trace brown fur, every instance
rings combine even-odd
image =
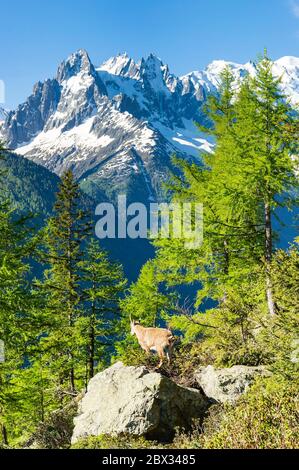
[[[171,354],[175,339],[171,331],[167,329],[150,327],[148,328],[142,326],[142,325],[131,322],[131,333],[136,335],[138,341],[142,349],[148,353],[152,350],[156,351],[160,359],[160,363],[159,363],[158,367],[159,369],[162,365],[166,356],[169,364],[171,360]]]

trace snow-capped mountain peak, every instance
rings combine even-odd
[[[72,54],[64,61],[59,65],[56,78],[58,82],[62,82],[62,81],[66,80],[82,71],[93,74],[94,72],[94,67],[92,64],[87,51],[83,49],[79,49],[79,50]]]
[[[137,63],[125,53],[123,54],[119,53],[118,55],[109,59],[102,64],[97,70],[100,71],[104,71],[110,74],[115,75],[132,78],[139,78],[139,67]]]
[[[291,56],[285,56],[273,62],[273,67],[272,69],[275,76],[281,79],[283,91],[294,105],[299,104],[299,58]],[[218,87],[220,80],[220,75],[225,66],[229,66],[235,78],[236,82],[241,82],[246,75],[254,76],[256,73],[257,64],[251,61],[244,64],[245,65],[224,61],[213,61],[205,70],[202,74],[203,81],[210,82],[214,87]]]
[[[155,54],[151,53],[146,59],[141,59],[140,72],[140,76],[142,80],[156,92],[161,92],[168,93],[167,83],[169,75],[169,71],[168,66],[163,63]]]
[[[151,54],[137,62],[126,54],[120,54],[107,60],[99,67],[94,66],[85,50],[80,49],[60,64],[55,78],[39,82],[35,85],[31,96],[14,111],[9,111],[0,125],[0,137],[12,148],[23,155],[40,163],[59,174],[70,166],[81,183],[92,187],[93,192],[106,194],[130,187],[136,197],[135,189],[153,199],[158,193],[162,183],[171,167],[171,154],[176,153],[186,158],[198,158],[200,151],[211,152],[212,144],[197,129],[193,121],[202,122],[205,117],[202,108],[209,94],[217,92],[222,70],[229,64],[237,84],[248,74],[254,76],[257,66],[252,62],[241,64],[219,60],[214,61],[201,71],[194,71],[181,77],[171,74],[168,67],[156,54]],[[284,90],[294,102],[299,102],[299,59],[295,57],[284,57],[273,63],[273,70],[282,80]]]
[[[285,94],[289,97],[291,102],[295,105],[299,105],[299,58],[291,56],[286,56],[281,58],[274,62],[273,69],[274,73],[279,77],[280,77],[283,85],[283,90]]]
[[[294,56],[284,56],[276,61],[275,64],[284,68],[288,71],[288,70],[293,69],[299,69],[299,58]]]

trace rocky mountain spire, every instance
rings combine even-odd
[[[67,80],[71,77],[78,74],[80,72],[85,72],[92,75],[96,74],[93,64],[92,64],[88,54],[85,49],[80,49],[72,54],[64,61],[59,65],[56,78],[59,83],[65,80]]]
[[[133,59],[129,57],[127,53],[121,54],[120,52],[117,56],[113,57],[104,62],[98,69],[100,71],[105,71],[111,74],[134,79],[134,78],[139,79],[139,66]]]

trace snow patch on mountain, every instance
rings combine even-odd
[[[214,144],[210,138],[199,131],[194,122],[205,122],[203,107],[210,93],[216,93],[219,87],[221,71],[229,64],[235,79],[235,87],[249,74],[253,76],[256,72],[256,65],[252,62],[241,64],[216,59],[202,71],[195,71],[180,77],[170,73],[168,66],[153,53],[137,62],[124,53],[111,58],[96,68],[85,51],[81,49],[73,54],[59,65],[56,77],[36,84],[30,97],[14,111],[8,112],[0,123],[0,137],[19,153],[42,164],[59,174],[70,166],[80,181],[92,181],[93,187],[99,186],[104,192],[114,187],[117,192],[123,187],[138,188],[138,194],[144,190],[143,196],[152,198],[172,168],[171,155],[176,153],[183,158],[199,159],[202,152],[212,153]],[[282,78],[283,89],[290,97],[293,103],[299,102],[299,59],[295,57],[284,57],[273,63],[274,74]]]
[[[86,119],[82,124],[75,126],[69,130],[65,130],[63,125],[39,133],[29,144],[18,147],[17,152],[25,156],[36,158],[39,154],[41,159],[45,161],[52,155],[65,155],[65,151],[68,150],[67,157],[67,162],[80,161],[90,156],[91,152],[99,153],[104,149],[108,147],[114,152],[120,148],[112,148],[114,141],[118,139],[121,147],[124,143],[126,148],[129,148],[135,144],[137,150],[143,152],[152,150],[156,144],[154,131],[146,126],[140,126],[138,122],[132,116],[127,113],[120,113],[112,107],[105,117],[104,121],[109,120],[109,127],[104,135],[97,116]]]
[[[118,54],[116,57],[112,57],[106,61],[99,67],[96,69],[99,71],[103,71],[113,75],[127,77],[134,79],[139,79],[140,77],[139,68],[140,70],[140,63],[141,62],[137,63],[127,55],[127,53],[122,54]]]
[[[290,98],[291,103],[295,105],[299,103],[299,58],[290,56],[286,56],[279,59],[275,62],[274,61],[273,70],[276,76],[281,77],[283,86],[283,90]]]
[[[211,138],[208,139],[206,135],[199,131],[194,122],[190,121],[184,120],[184,128],[180,128],[170,129],[160,124],[157,124],[157,127],[161,133],[168,141],[172,143],[175,148],[179,151],[193,156],[194,157],[200,158],[200,152],[212,153],[214,144]]]
[[[63,131],[63,126],[42,132],[28,144],[18,148],[18,153],[22,155],[30,154],[35,148],[39,148],[42,154],[46,155],[52,152],[69,148],[82,148],[86,147],[103,148],[110,144],[114,139],[107,135],[102,135],[98,138],[92,131],[92,126],[96,117],[93,117],[88,119],[82,124],[67,131]]]
[[[186,90],[188,91],[188,84],[190,80],[197,91],[201,88],[205,89],[207,93],[215,93],[219,87],[220,81],[220,76],[225,67],[229,66],[235,79],[235,85],[237,88],[244,78],[249,75],[253,77],[256,73],[256,64],[253,62],[249,62],[245,64],[240,64],[228,61],[220,60],[216,60],[209,64],[204,71],[194,71],[180,77]],[[281,78],[282,82],[282,89],[293,105],[298,105],[299,101],[299,58],[290,56],[285,56],[273,62],[273,72],[275,76]]]
[[[63,82],[62,83],[63,88],[65,93],[69,93],[75,95],[79,95],[82,91],[87,89],[93,82],[93,78],[85,73],[80,73],[76,75]]]
[[[187,74],[181,77],[184,86],[188,91],[188,84],[190,80],[194,87],[197,92],[201,89],[204,89],[207,94],[214,93],[218,90],[220,83],[220,78],[221,74],[226,67],[230,67],[230,68],[235,80],[235,86],[237,87],[244,77],[248,75],[254,76],[256,72],[256,68],[255,63],[249,62],[244,65],[238,64],[233,62],[221,60],[216,60],[207,66],[205,70],[201,71],[194,71]]]

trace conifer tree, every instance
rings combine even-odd
[[[272,69],[272,63],[266,55],[258,62],[256,76],[243,85],[236,104],[236,122],[234,128],[233,142],[235,146],[235,154],[239,155],[238,162],[239,184],[242,188],[243,202],[253,211],[255,210],[255,217],[260,228],[257,234],[255,245],[262,244],[265,272],[266,294],[269,314],[276,314],[276,309],[271,280],[271,265],[274,248],[275,234],[273,230],[273,218],[278,207],[284,207],[291,209],[297,201],[293,196],[298,188],[298,179],[296,175],[296,168],[298,164],[298,119],[286,96],[281,90],[281,77],[275,78]]]
[[[32,315],[32,301],[28,283],[29,265],[28,261],[32,253],[34,245],[32,237],[31,230],[27,227],[25,218],[18,218],[12,209],[5,186],[5,180],[3,176],[0,180],[0,306],[0,338],[4,343],[4,362],[0,362],[0,439],[4,444],[8,444],[9,419],[10,409],[16,399],[12,392],[14,382],[17,372],[24,364],[29,343],[35,340],[37,332],[36,324]]]
[[[271,284],[271,262],[274,245],[272,219],[278,206],[291,207],[294,202],[291,196],[298,185],[295,173],[297,163],[298,121],[286,98],[280,90],[280,80],[273,77],[270,60],[266,57],[257,65],[257,76],[253,79],[247,78],[238,92],[232,93],[233,83],[231,73],[227,70],[223,71],[219,97],[211,97],[207,107],[210,124],[209,132],[215,138],[216,144],[212,155],[202,155],[203,165],[193,164],[175,159],[182,173],[182,177],[175,177],[172,187],[175,202],[194,201],[202,202],[204,206],[204,238],[202,247],[198,250],[185,250],[182,240],[158,240],[155,244],[158,249],[156,262],[164,279],[171,283],[199,281],[201,285],[197,299],[198,305],[206,298],[215,299],[223,309],[226,323],[245,325],[244,320],[257,305],[263,310],[261,295],[244,295],[244,288],[250,285],[254,279],[256,284],[260,282],[260,272],[264,269],[265,289],[269,314],[273,314],[275,310]],[[196,333],[195,322],[200,326],[200,313],[189,326]],[[229,295],[235,307],[230,308]],[[187,322],[185,318],[175,326]],[[242,331],[242,338],[249,337]],[[244,298],[248,304],[244,306]]]
[[[39,286],[47,299],[47,319],[49,326],[49,332],[43,340],[45,349],[48,355],[48,361],[58,381],[60,389],[65,389],[67,380],[70,386],[63,393],[76,394],[76,367],[80,366],[79,351],[76,324],[82,313],[80,303],[82,292],[80,284],[80,263],[83,258],[83,242],[90,233],[90,225],[85,212],[81,207],[82,199],[78,185],[75,181],[72,173],[69,169],[62,175],[61,182],[54,209],[54,214],[47,224],[44,240],[45,246],[44,261],[50,266],[46,269],[44,280]]]
[[[126,285],[126,281],[123,275],[122,267],[118,264],[109,260],[108,255],[100,246],[96,239],[91,239],[86,247],[84,260],[79,263],[81,273],[83,312],[84,312],[78,324],[83,352],[83,356],[85,360],[87,368],[86,381],[90,379],[94,376],[95,368],[95,364],[103,364],[107,363],[107,358],[111,353],[113,340],[116,333],[116,325],[120,318],[119,299]]]
[[[125,315],[127,320],[131,317],[132,319],[139,320],[146,326],[150,326],[157,327],[161,318],[161,313],[170,306],[170,295],[168,295],[160,289],[161,280],[159,277],[155,262],[153,260],[149,260],[142,268],[138,280],[130,286],[128,295],[122,300],[121,305],[122,310]]]
[[[204,229],[202,246],[195,250],[184,250],[184,240],[159,240],[154,244],[158,249],[157,261],[160,269],[171,283],[184,282],[184,276],[187,283],[197,281],[201,282],[201,288],[198,292],[197,301],[198,306],[207,298],[225,302],[229,286],[241,277],[246,264],[239,261],[245,258],[245,249],[249,259],[255,251],[250,250],[248,234],[255,229],[252,215],[238,205],[238,196],[240,192],[238,177],[235,177],[236,163],[232,149],[231,137],[235,123],[235,113],[233,83],[233,77],[230,70],[226,68],[221,75],[221,83],[219,95],[213,96],[208,100],[207,109],[210,127],[199,127],[212,135],[215,140],[216,144],[212,154],[202,154],[202,164],[192,163],[175,158],[174,161],[182,175],[173,177],[173,181],[169,186],[173,193],[173,202],[179,203],[190,202],[203,203]],[[235,276],[237,261],[239,273]],[[246,269],[250,270],[249,264]]]

